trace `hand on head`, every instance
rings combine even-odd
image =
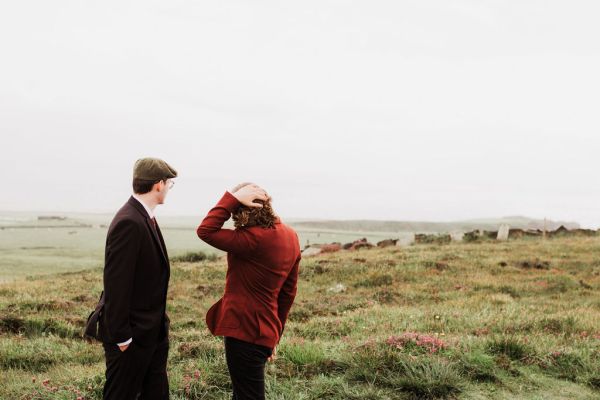
[[[235,186],[230,193],[244,205],[250,207],[261,208],[263,204],[255,203],[253,202],[256,200],[268,201],[270,198],[265,190],[253,183],[245,182]]]

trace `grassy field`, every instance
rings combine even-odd
[[[37,215],[26,213],[0,213],[0,283],[33,276],[101,267],[103,262],[106,232],[112,216],[101,214],[67,214],[68,219],[56,221],[37,221]],[[158,219],[171,257],[176,256],[192,251],[201,251],[218,255],[222,254],[197,238],[195,230],[200,221],[200,217],[166,217]],[[350,242],[360,237],[366,237],[373,242],[389,238],[401,238],[406,244],[413,235],[406,233],[345,231],[299,227],[297,231],[302,245],[309,243]]]
[[[548,240],[522,240],[505,243],[453,244],[441,246],[409,246],[335,253],[302,260],[298,295],[280,347],[278,360],[267,367],[268,399],[401,399],[422,398],[497,399],[599,399],[600,391],[600,238],[564,238]],[[101,267],[82,271],[40,276],[0,285],[0,399],[100,399],[103,382],[103,354],[100,345],[81,340],[81,328],[101,289]],[[230,389],[221,340],[210,335],[204,324],[204,312],[222,294],[226,264],[221,260],[173,264],[168,304],[172,325],[169,371],[172,399],[230,399]]]

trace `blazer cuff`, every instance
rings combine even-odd
[[[231,213],[238,209],[241,204],[230,192],[226,191],[225,193],[219,201],[219,205],[223,207],[229,211]]]
[[[118,343],[116,344],[119,346],[129,345],[132,341],[132,338],[128,339],[128,340],[124,342]]]

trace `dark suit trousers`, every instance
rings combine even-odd
[[[264,370],[267,359],[272,353],[271,349],[267,347],[250,343],[229,337],[225,337],[225,350],[227,363],[233,387],[233,400],[265,400],[265,395]]]
[[[103,344],[106,358],[106,381],[103,393],[103,400],[164,400],[169,398],[169,387],[166,369],[169,345],[168,336],[156,344],[142,347],[133,341],[125,352],[121,352],[116,344]]]

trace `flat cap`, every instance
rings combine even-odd
[[[163,160],[156,158],[141,158],[135,162],[133,170],[133,178],[136,179],[151,181],[155,181],[177,177],[177,171]]]

